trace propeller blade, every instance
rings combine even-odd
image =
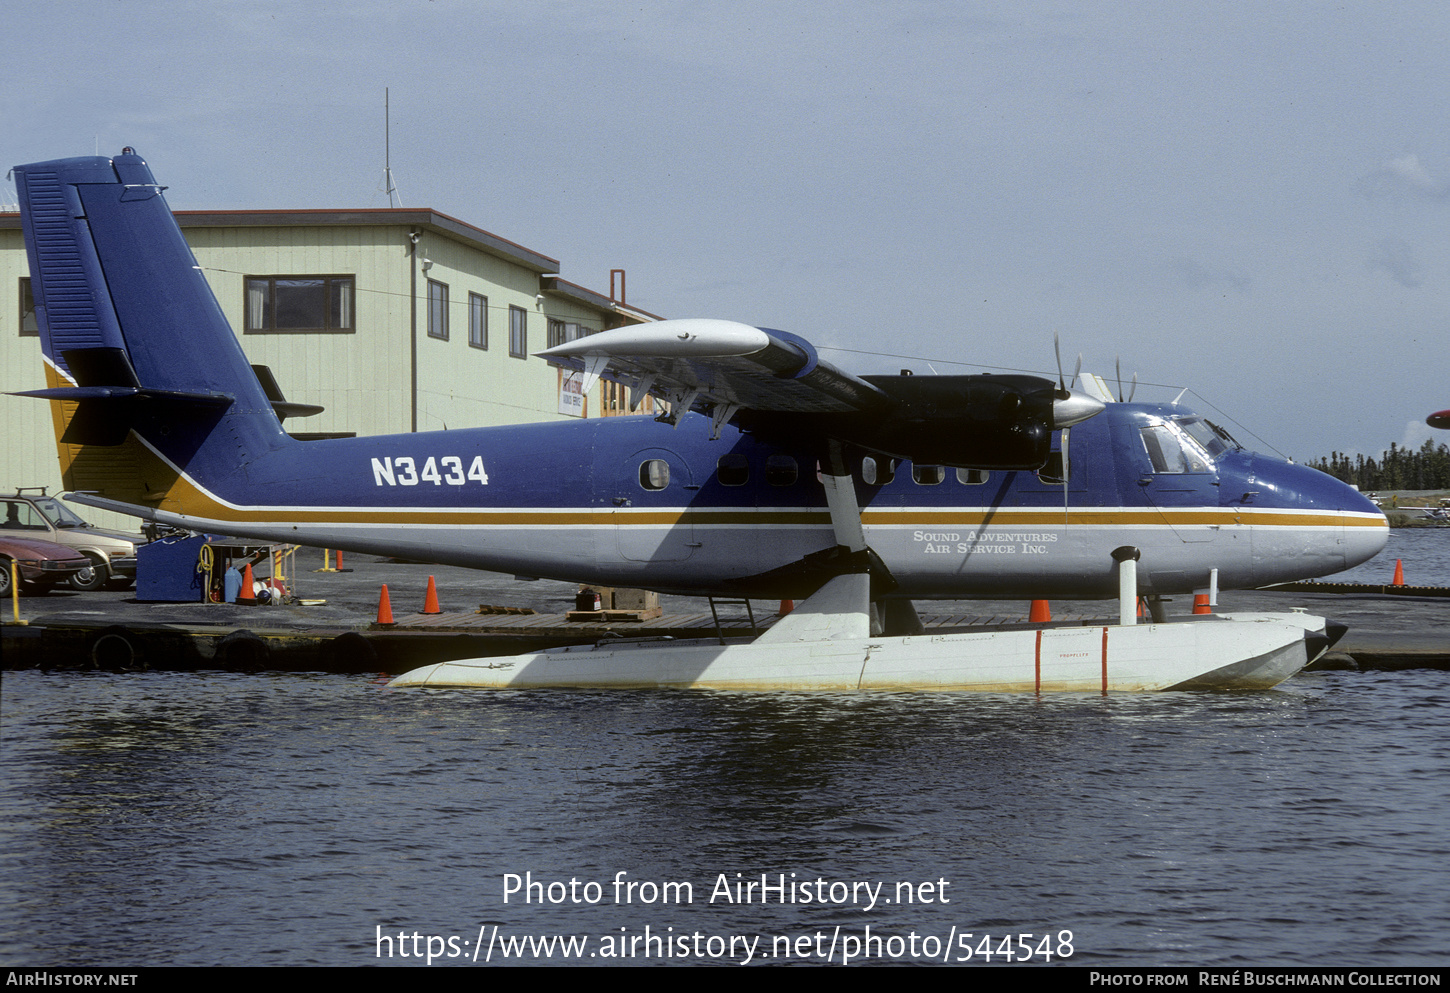
[[[1070,428],[1064,427],[1061,432],[1060,450],[1062,465],[1062,479],[1064,510],[1064,524],[1068,523],[1069,507],[1069,494],[1068,490],[1070,475],[1069,452],[1069,444]]]

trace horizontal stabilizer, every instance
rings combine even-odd
[[[287,401],[274,375],[268,366],[259,364],[252,364],[251,368],[256,375],[261,386],[279,420],[285,421],[288,417],[308,417],[322,413],[325,408],[319,405]]]
[[[112,446],[121,444],[131,430],[175,422],[188,424],[192,428],[214,426],[234,401],[232,397],[220,394],[183,393],[134,387],[99,386],[49,388],[15,393],[11,395],[75,402],[77,407],[60,440],[66,444]]]

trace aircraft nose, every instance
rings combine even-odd
[[[1387,543],[1388,531],[1388,524],[1381,513],[1381,523],[1358,526],[1346,526],[1343,542],[1347,569],[1371,560],[1383,550]]]
[[[1332,477],[1328,477],[1333,485],[1329,502],[1334,503],[1343,523],[1343,536],[1341,541],[1345,557],[1345,568],[1351,568],[1375,557],[1387,544],[1389,526],[1386,516],[1376,505],[1355,488]]]
[[[1265,541],[1262,551],[1275,550],[1259,564],[1270,574],[1300,573],[1298,578],[1327,575],[1357,566],[1378,554],[1388,541],[1388,521],[1379,509],[1353,487],[1316,469],[1254,454],[1250,476],[1243,480],[1247,504],[1258,508],[1280,507],[1289,513],[1285,520],[1298,535],[1297,540],[1282,536],[1278,545]],[[1256,556],[1262,550],[1256,537]]]

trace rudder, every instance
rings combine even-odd
[[[291,444],[145,161],[128,148],[115,158],[83,157],[16,166],[14,171],[47,377],[47,388],[23,394],[51,400],[65,485],[129,504],[158,507],[181,473],[217,482],[267,453]]]

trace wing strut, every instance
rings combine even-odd
[[[867,638],[871,635],[871,574],[873,566],[884,567],[866,545],[859,503],[844,452],[844,446],[838,439],[828,439],[821,467],[821,474],[837,544],[847,551],[845,568],[757,639],[756,644],[826,641]]]

